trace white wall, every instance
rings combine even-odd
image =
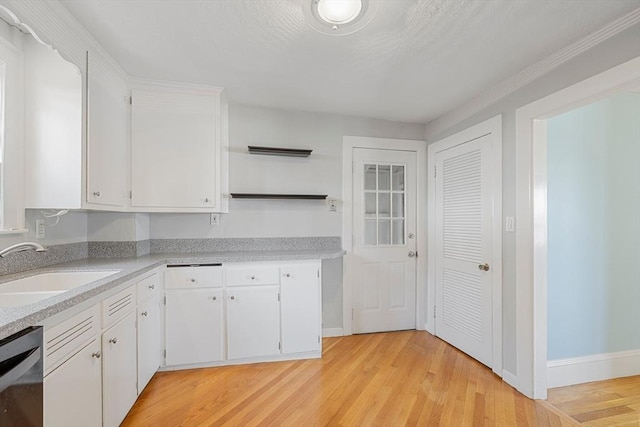
[[[42,239],[35,239],[35,219],[45,219],[40,210],[26,210],[26,227],[30,230],[26,233],[20,234],[0,235],[0,250],[17,243],[28,241],[36,241],[46,246],[52,245],[87,242],[87,220],[88,214],[85,212],[71,212],[61,217],[58,224],[45,227],[46,238]],[[56,219],[46,219],[46,224],[54,224]]]
[[[239,105],[230,105],[230,191],[253,193],[307,193],[328,194],[328,198],[340,201],[342,189],[342,136],[368,136],[420,140],[424,138],[424,125],[412,124],[344,116],[291,111]],[[341,236],[341,204],[338,213],[329,212],[327,201],[240,200],[231,199],[229,214],[222,215],[220,226],[211,226],[208,214],[150,214],[150,235],[151,239],[176,238]],[[247,153],[247,145],[258,145],[291,148],[306,148],[314,150],[309,158],[297,158],[251,155]]]
[[[623,93],[554,117],[547,120],[548,223],[548,359],[552,360],[640,349],[640,167],[640,93]]]
[[[96,212],[90,212],[88,218],[87,229],[88,241],[95,242],[119,242],[149,240],[149,223],[148,214],[136,213]]]
[[[503,130],[503,217],[515,215],[515,186],[516,144],[515,113],[516,109],[629,60],[640,55],[640,45],[638,41],[640,25],[636,25],[606,40],[594,47],[564,63],[536,80],[485,108],[481,111],[452,125],[442,126],[442,120],[436,120],[426,125],[426,138],[429,144],[502,113]],[[516,311],[515,261],[516,257],[515,232],[503,232],[503,368],[517,376],[516,353]]]

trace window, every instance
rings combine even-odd
[[[405,244],[405,178],[405,166],[388,164],[364,164],[364,171],[364,219],[364,244],[368,246],[375,246],[386,245],[401,246]]]

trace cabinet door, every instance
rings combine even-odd
[[[70,358],[50,373],[44,379],[44,419],[46,427],[98,427],[102,425],[102,414],[101,345],[100,340],[96,338]]]
[[[138,361],[138,393],[139,395],[158,369],[160,362],[160,322],[159,299],[157,294],[149,300],[138,307],[137,311],[138,323],[137,327]]]
[[[119,426],[137,398],[136,327],[135,312],[131,312],[102,335],[103,361],[103,422],[105,427]]]
[[[87,129],[88,133],[87,148],[87,203],[119,207],[124,207],[126,199],[127,187],[127,127],[128,117],[127,88],[125,82],[121,81],[115,72],[110,72],[107,65],[96,55],[89,54],[88,58]]]
[[[247,286],[245,287],[234,287],[226,289],[228,350],[228,359],[236,359],[280,354],[280,315],[279,286]]]
[[[222,290],[211,288],[205,289],[171,290],[166,292],[166,305],[165,309],[166,329],[166,365],[178,365],[208,362],[222,360],[223,356],[222,347]]]
[[[219,174],[217,170],[219,145],[217,138],[218,96],[206,94],[196,94],[191,91],[139,89],[132,92],[132,206],[150,208],[194,208],[203,211],[219,210],[218,178]]]
[[[319,267],[315,265],[296,265],[282,267],[281,290],[282,340],[282,353],[296,353],[320,350],[321,306]]]

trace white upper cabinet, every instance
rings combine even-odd
[[[132,194],[131,205],[133,210],[151,212],[227,212],[227,166],[226,161],[227,139],[227,102],[223,89],[188,85],[178,85],[141,81],[132,84],[131,148]]]
[[[104,206],[104,209],[115,208],[124,208],[127,202],[128,182],[128,90],[127,83],[100,61],[96,54],[89,53],[87,60],[87,176],[86,203]]]

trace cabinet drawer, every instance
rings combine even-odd
[[[158,294],[160,285],[159,274],[156,273],[152,275],[143,279],[136,284],[137,290],[137,300],[141,302],[147,300],[153,296]]]
[[[86,343],[89,339],[97,334],[100,329],[100,306],[97,304],[92,307],[50,328],[46,329],[44,334],[45,374],[75,353],[80,346]]]
[[[231,267],[226,269],[226,278],[227,286],[265,285],[275,285],[279,284],[279,268],[272,266],[264,266],[260,267]]]
[[[212,287],[222,287],[223,283],[223,273],[222,266],[199,266],[187,267],[177,266],[175,267],[168,267],[165,273],[165,289],[172,289],[203,288]]]
[[[102,327],[105,328],[122,318],[134,309],[136,305],[136,286],[130,286],[130,287],[108,298],[102,302]]]

